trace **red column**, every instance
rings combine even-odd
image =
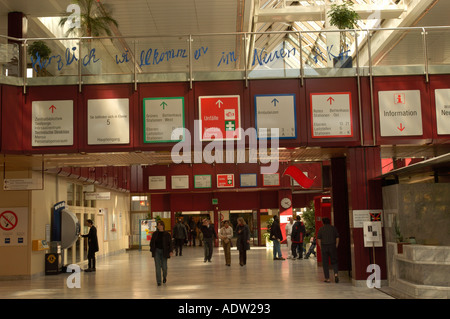
[[[357,148],[349,148],[347,155],[347,174],[350,221],[353,215],[353,210],[382,209],[381,181],[374,179],[381,175],[381,160],[380,147],[359,147]],[[364,247],[363,228],[350,228],[351,240],[352,274],[353,280],[366,280],[369,274],[366,272],[367,266],[373,263],[373,248],[368,248]],[[376,263],[380,266],[382,271],[381,278],[386,280],[386,262],[385,247],[375,248]]]

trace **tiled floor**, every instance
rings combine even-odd
[[[112,256],[98,259],[96,273],[80,272],[80,288],[68,288],[67,283],[70,274],[62,274],[50,276],[42,276],[29,280],[5,281],[0,282],[0,299],[99,299],[131,299],[135,298],[166,299],[315,299],[392,299],[392,297],[378,290],[365,287],[354,287],[349,279],[341,275],[339,283],[324,283],[322,269],[316,266],[316,259],[273,261],[272,250],[262,247],[252,248],[248,253],[247,265],[243,267],[239,266],[237,250],[232,249],[232,264],[230,268],[225,265],[223,251],[215,247],[212,263],[203,263],[203,247],[185,247],[181,256],[171,258],[168,263],[169,271],[167,283],[157,287],[155,277],[154,262],[149,251],[130,251]],[[282,253],[286,257],[286,247]]]

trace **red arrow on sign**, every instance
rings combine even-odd
[[[403,123],[400,123],[400,127],[397,127],[398,130],[402,131],[406,128],[401,124]]]
[[[332,105],[332,102],[335,101],[332,97],[330,97],[326,100],[330,102],[330,105]]]
[[[52,113],[53,113],[56,108],[53,104],[51,107],[48,108],[51,109]]]

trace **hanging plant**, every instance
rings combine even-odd
[[[345,1],[341,4],[333,4],[330,11],[328,12],[328,16],[330,19],[330,24],[336,27],[340,30],[353,29],[357,28],[357,23],[360,18],[358,14],[352,9],[353,3],[350,1]],[[341,53],[346,51],[346,32],[340,32],[340,51]]]

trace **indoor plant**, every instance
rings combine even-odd
[[[37,74],[37,76],[45,76],[46,70],[45,66],[46,66],[48,60],[50,59],[52,51],[51,50],[44,41],[39,40],[34,42],[30,45],[29,45],[27,50],[32,62],[33,69]]]
[[[330,19],[330,25],[337,27],[340,30],[353,29],[357,27],[357,23],[360,18],[358,14],[352,9],[353,3],[347,0],[340,4],[333,4],[329,12],[328,11],[328,16]],[[338,59],[343,60],[345,55],[343,53],[347,51],[346,34],[348,32],[342,31],[340,33],[340,51]],[[345,62],[341,64],[345,65]],[[336,57],[335,60],[336,63]]]

